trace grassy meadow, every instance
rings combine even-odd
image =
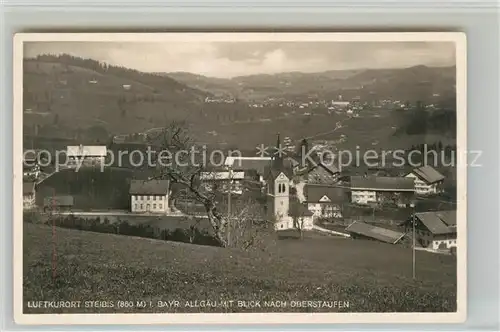
[[[310,312],[327,311],[350,312],[445,312],[456,311],[456,262],[453,257],[420,252],[416,252],[417,280],[412,280],[412,254],[410,249],[369,241],[342,239],[310,233],[303,239],[272,240],[265,250],[244,251],[106,234],[56,228],[56,261],[55,278],[53,274],[52,228],[48,226],[24,223],[24,250],[23,269],[24,313],[101,312],[263,312],[270,311],[291,312],[295,311]],[[254,307],[189,307],[182,305],[185,301],[204,301],[343,301],[348,307],[333,308],[289,307],[272,308]],[[54,309],[41,309],[27,308],[28,301],[97,301],[115,303],[113,307],[89,307]],[[117,301],[144,301],[152,304],[145,307],[118,308]],[[182,304],[176,307],[158,307],[158,301],[178,301]]]

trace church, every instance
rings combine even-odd
[[[313,225],[313,213],[311,212],[297,200],[294,193],[296,190],[294,186],[292,166],[285,163],[283,154],[281,148],[280,136],[278,135],[276,150],[273,156],[265,177],[267,185],[267,209],[268,219],[275,221],[275,230],[281,230],[299,228],[305,230],[312,229]]]

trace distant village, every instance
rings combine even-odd
[[[397,176],[382,176],[375,174],[352,175],[322,161],[315,152],[312,162],[303,163],[302,152],[310,149],[308,140],[303,139],[295,145],[289,137],[282,139],[277,134],[276,149],[285,148],[286,153],[263,157],[247,156],[237,157],[227,156],[222,167],[207,169],[198,175],[204,191],[216,190],[237,197],[249,190],[256,190],[266,197],[264,205],[267,219],[272,220],[276,231],[280,232],[297,229],[322,232],[328,235],[359,239],[368,239],[393,244],[402,243],[410,238],[422,250],[452,254],[457,247],[456,210],[440,210],[408,213],[407,218],[396,226],[370,222],[370,217],[354,219],[347,225],[328,227],[327,222],[344,219],[344,206],[380,208],[388,207],[412,211],[417,199],[442,194],[445,176],[430,166],[419,167]],[[132,179],[129,184],[129,214],[134,215],[154,216],[159,215],[177,215],[184,212],[175,203],[172,197],[173,184],[165,179]],[[36,201],[38,185],[55,173],[44,172],[36,156],[29,158],[25,156],[23,171],[23,206],[25,211],[40,210],[45,211],[77,211],[73,195],[54,195],[43,198],[43,204]],[[69,161],[64,166],[72,170],[79,163],[85,168],[98,168],[105,160],[109,148],[105,146],[80,146],[67,146],[66,154]]]
[[[359,112],[365,109],[396,109],[409,110],[412,106],[408,102],[399,100],[383,99],[371,102],[363,101],[360,96],[356,96],[346,101],[342,95],[338,95],[336,99],[329,100],[318,98],[310,97],[306,99],[302,100],[296,98],[292,99],[276,98],[271,97],[263,100],[253,101],[248,102],[249,108],[260,108],[273,107],[288,108],[296,110],[298,109],[306,112],[311,109],[324,108],[331,112],[344,112],[355,115]],[[206,97],[204,102],[211,104],[234,104],[238,100],[233,96],[225,96]],[[425,106],[428,109],[435,109],[435,104],[429,104]],[[440,94],[432,94],[436,99]]]

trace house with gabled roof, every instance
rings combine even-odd
[[[370,204],[394,204],[400,207],[410,206],[411,203],[414,197],[414,182],[412,178],[397,177],[363,176],[351,176],[350,180],[351,202],[357,204],[365,205]]]
[[[292,164],[295,174],[300,176],[306,179],[308,183],[327,184],[335,184],[339,182],[341,171],[337,166],[335,159],[327,160],[319,155],[317,151],[310,149],[307,141],[303,138],[298,148],[298,152],[288,154],[288,158],[292,160]]]
[[[129,193],[131,201],[131,211],[137,213],[153,213],[164,214],[169,211],[169,205],[170,183],[168,180],[131,180],[130,185]]]
[[[308,208],[313,214],[315,218],[342,218],[342,209],[343,203],[347,202],[348,197],[345,188],[322,184],[313,184],[307,183],[304,188],[304,192]]]
[[[447,210],[445,211],[433,211],[416,213],[409,218],[405,223],[405,229],[408,234],[412,234],[413,230],[413,223],[415,223],[415,239],[417,243],[423,247],[434,250],[447,250],[457,246],[457,221],[456,210]]]
[[[404,177],[414,179],[415,187],[415,193],[418,195],[422,195],[437,194],[443,191],[443,186],[445,176],[443,175],[431,166],[427,165],[414,169]]]

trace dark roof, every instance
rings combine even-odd
[[[307,174],[307,178],[309,183],[328,184],[333,184],[337,182],[337,180],[330,171],[321,166],[317,166],[313,167],[310,167],[305,173]],[[304,174],[304,171],[300,173]]]
[[[416,213],[414,217],[418,218],[431,233],[436,234],[445,234],[456,233],[456,210],[452,210],[448,211],[435,211]]]
[[[414,180],[410,178],[398,177],[392,177],[362,176],[351,176],[350,180],[351,184],[351,189],[369,189],[377,191],[414,191]]]
[[[164,195],[168,194],[169,188],[169,180],[131,180],[129,194],[135,194]]]
[[[387,229],[375,226],[365,223],[356,221],[347,227],[346,230],[350,233],[356,234],[368,237],[384,242],[394,244],[398,242],[404,235],[405,233]]]
[[[33,182],[23,182],[23,195],[27,195],[32,194],[35,192],[35,183]]]
[[[44,206],[48,207],[49,206],[55,207],[60,206],[73,206],[74,204],[74,200],[73,196],[65,195],[61,196],[44,197]]]
[[[310,158],[311,159],[306,159],[308,160],[312,159],[311,165],[312,167],[317,166],[318,166],[323,168],[332,174],[338,173],[340,172],[339,168],[335,165],[336,159],[334,159],[327,161],[317,152],[313,152],[309,154]]]
[[[323,168],[327,171],[333,175],[336,174],[340,173],[339,167],[338,169],[333,163],[335,161],[332,161],[332,163],[320,163],[319,166]]]
[[[421,179],[426,182],[426,183],[431,184],[444,180],[445,177],[435,169],[432,167],[427,165],[419,168],[414,169],[413,172],[416,175]]]
[[[307,200],[307,202],[320,202],[321,198],[325,196],[331,201],[329,202],[334,202],[339,203],[344,201],[346,197],[345,194],[345,189],[333,186],[317,184],[306,184],[304,188],[304,192]]]

